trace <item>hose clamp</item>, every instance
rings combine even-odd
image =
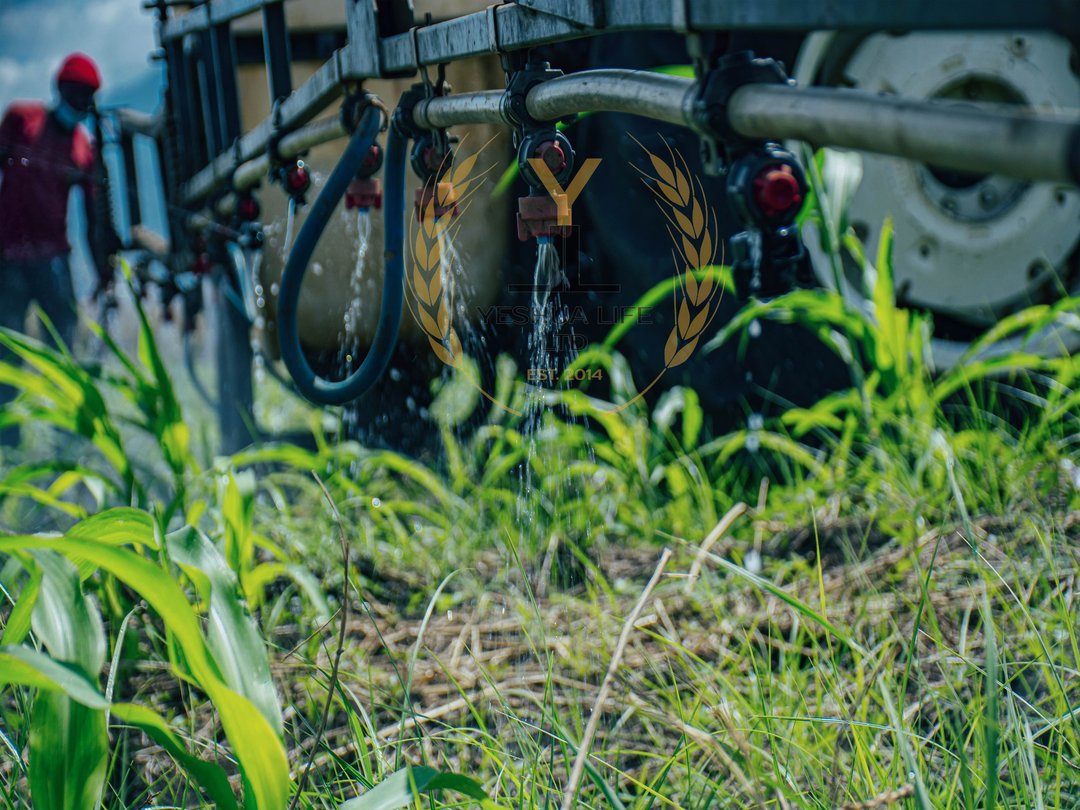
[[[528,113],[526,99],[532,88],[544,82],[563,76],[563,71],[551,68],[550,63],[546,62],[529,63],[511,73],[507,85],[501,104],[502,117],[523,132],[528,130],[552,127],[552,122],[542,122],[534,118]]]
[[[723,163],[730,163],[735,156],[760,147],[765,141],[745,138],[736,131],[729,118],[729,102],[735,91],[748,84],[795,84],[787,76],[782,65],[774,59],[756,57],[752,51],[740,51],[723,56],[699,83],[699,90],[691,105],[690,124],[704,137],[706,171],[711,174],[720,174],[723,170]]]
[[[736,90],[747,84],[795,84],[787,76],[781,64],[774,59],[755,57],[752,51],[741,51],[722,57],[716,67],[707,73],[694,104],[694,127],[703,134],[716,137],[730,145],[757,143],[738,134],[731,124],[728,114],[729,101]]]
[[[379,131],[385,131],[389,123],[390,115],[388,108],[382,100],[374,94],[361,88],[346,95],[342,103],[339,113],[341,123],[345,131],[351,135],[360,125],[362,119],[370,107],[374,107],[381,111],[383,121]]]

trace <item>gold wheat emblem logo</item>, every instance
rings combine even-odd
[[[669,147],[669,160],[665,160],[638,143],[650,160],[651,172],[631,164],[652,191],[672,241],[672,254],[678,283],[673,296],[674,324],[664,344],[664,367],[634,398],[611,409],[618,412],[644,396],[669,370],[685,364],[695,353],[701,338],[715,316],[724,291],[720,271],[714,263],[719,246],[715,212],[708,208],[702,183],[691,176],[684,157]],[[406,274],[407,302],[411,313],[441,363],[466,373],[462,345],[454,326],[454,281],[443,256],[454,240],[471,199],[487,170],[476,172],[476,165],[482,149],[440,172],[441,181],[430,181],[411,222],[412,270]],[[472,381],[489,401],[516,415],[520,412],[498,400],[469,375]],[[448,213],[456,207],[458,215]],[[582,379],[594,378],[587,373]]]
[[[471,176],[482,149],[449,168],[442,181],[429,181],[425,189],[422,217],[414,216],[411,223],[412,271],[406,277],[409,294],[407,298],[412,315],[429,340],[431,348],[442,362],[451,367],[460,368],[463,357],[462,345],[453,324],[454,284],[446,268],[443,253],[455,238],[468,203],[484,172],[477,177]],[[457,215],[444,214],[438,217],[437,212],[448,212],[456,207]]]
[[[696,180],[696,186],[688,179],[685,161],[680,154],[669,148],[670,162],[666,162],[638,142],[649,157],[655,176],[635,167],[656,197],[656,203],[665,217],[673,244],[673,256],[680,283],[674,298],[675,323],[665,344],[664,355],[665,370],[682,365],[690,359],[697,347],[701,336],[716,313],[723,289],[714,261],[718,245],[715,213],[704,205],[705,195],[700,180]]]

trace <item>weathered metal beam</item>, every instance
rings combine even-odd
[[[366,0],[362,2],[350,0],[346,4],[346,17],[348,40],[348,46],[344,55],[342,65],[348,78],[361,78],[378,76],[381,72],[379,54],[379,35],[378,24],[373,3]]]
[[[264,56],[266,64],[271,105],[289,96],[292,91],[291,60],[290,43],[283,0],[277,2],[269,3],[263,7],[263,40]]]
[[[1080,3],[1063,0],[947,0],[907,0],[903,2],[791,2],[787,0],[725,0],[721,2],[693,2],[689,0],[583,0],[579,6],[570,0],[528,0],[491,6],[486,10],[379,39],[378,22],[369,2],[353,2],[346,5],[350,41],[320,71],[279,106],[276,121],[265,121],[240,140],[240,159],[246,162],[265,149],[274,129],[292,130],[304,124],[338,95],[341,82],[379,76],[410,75],[418,66],[433,65],[488,53],[511,51],[613,31],[650,30],[815,30],[823,28],[854,30],[961,29],[1048,29],[1080,34]],[[283,0],[211,0],[207,4],[163,23],[159,35],[164,43]],[[237,161],[232,153],[218,157],[186,184],[181,198],[195,204],[225,182]]]
[[[602,27],[604,23],[604,5],[602,0],[517,0],[518,4],[539,12],[561,18],[580,25],[596,28]]]
[[[215,25],[229,22],[260,10],[263,6],[279,0],[212,0],[185,13],[172,16],[162,24],[159,30],[159,41],[163,43],[206,30]]]
[[[701,2],[690,0],[522,0],[497,6],[494,11],[501,45],[507,49],[529,47],[574,34],[584,36],[602,31],[662,29],[720,30],[724,29],[809,31],[814,30],[1050,29],[1073,34],[1080,32],[1080,4],[1063,0],[919,0],[903,0],[899,2],[842,2],[774,0],[732,0]],[[421,64],[434,64],[484,52],[475,50],[479,43],[489,43],[489,11],[482,11],[421,29],[442,29],[420,47]],[[162,25],[159,36],[162,43],[250,14],[281,0],[212,0],[188,12],[173,16]],[[388,46],[393,53],[401,53],[401,41]],[[399,67],[416,63],[397,63]]]
[[[214,78],[217,84],[218,115],[217,116],[222,150],[230,148],[235,140],[241,133],[241,128],[235,45],[229,23],[214,26],[211,30],[211,50]]]
[[[274,121],[268,117],[240,139],[237,153],[230,151],[220,155],[188,181],[182,189],[180,197],[184,205],[192,205],[203,200],[228,181],[238,161],[245,162],[265,152],[277,127]],[[303,125],[328,106],[341,94],[342,75],[339,63],[340,51],[279,105],[280,127],[287,131]]]

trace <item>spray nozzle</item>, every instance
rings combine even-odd
[[[550,242],[554,236],[568,237],[571,231],[571,221],[566,195],[559,193],[548,193],[540,194],[535,193],[518,198],[517,233],[519,240],[526,241],[531,238],[546,239]]]
[[[286,192],[290,197],[300,203],[304,203],[306,194],[311,186],[311,175],[303,159],[298,159],[289,165],[282,167],[278,174],[278,178]]]
[[[261,212],[261,208],[256,198],[251,193],[245,193],[238,198],[236,209],[236,214],[238,219],[242,222],[248,223],[253,222],[259,218]]]
[[[552,128],[543,128],[522,135],[518,150],[518,164],[521,175],[530,187],[530,195],[518,199],[517,230],[518,237],[522,242],[532,238],[569,236],[572,224],[567,196],[561,189],[566,185],[573,170],[574,152],[568,139],[561,133]]]
[[[429,215],[439,218],[448,214],[453,218],[459,214],[458,202],[459,196],[452,183],[445,181],[436,182],[432,181],[427,183],[416,191],[415,204],[417,218],[422,221]]]
[[[373,143],[368,153],[357,172],[356,176],[347,188],[345,198],[346,209],[350,210],[355,209],[363,210],[376,209],[382,209],[382,186],[380,181],[373,176],[381,167],[383,160],[383,152],[377,143]]]

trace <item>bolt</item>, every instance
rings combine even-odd
[[[941,204],[945,210],[951,213],[955,213],[958,209],[958,202],[953,196],[947,196],[942,199]]]
[[[1016,36],[1010,39],[1009,50],[1018,56],[1022,56],[1026,55],[1028,48],[1028,44],[1026,38],[1022,36]]]
[[[979,202],[982,208],[986,210],[991,210],[996,206],[999,200],[997,192],[993,187],[987,186],[982,189],[979,194]]]

